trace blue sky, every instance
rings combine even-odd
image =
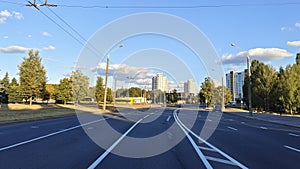
[[[36,9],[22,5],[28,2],[18,0],[4,1],[0,0],[0,78],[2,78],[5,72],[9,72],[10,77],[17,77],[18,70],[17,66],[27,54],[27,49],[39,49],[47,74],[49,83],[58,83],[60,79],[69,74],[78,63],[77,61],[84,48],[84,44],[106,25],[124,16],[146,12],[159,12],[176,16],[183,19],[197,27],[207,38],[216,50],[217,56],[223,63],[223,68],[225,72],[232,70],[240,71],[246,67],[246,58],[247,50],[252,58],[260,60],[277,68],[295,63],[295,54],[300,51],[300,17],[299,13],[300,1],[267,0],[262,2],[257,0],[247,1],[228,0],[224,1],[182,1],[178,0],[166,1],[150,1],[126,0],[122,1],[108,0],[97,1],[93,0],[66,0],[62,1],[54,0],[48,0],[48,3],[58,4],[58,7],[51,8],[52,12],[45,7],[38,7],[48,18]],[[124,47],[111,52],[111,69],[118,71],[130,70],[134,72],[139,72],[138,63],[134,64],[125,61],[131,56],[144,50],[157,49],[175,55],[191,69],[196,77],[182,73],[183,71],[174,69],[168,76],[179,75],[174,83],[192,78],[200,84],[204,77],[208,76],[207,69],[213,70],[217,61],[211,65],[195,62],[193,52],[178,41],[167,37],[155,35],[142,35],[125,39],[115,44],[122,43]],[[150,71],[141,69],[147,77],[159,71],[154,69]],[[133,81],[141,85],[147,83],[140,77]],[[101,57],[99,56],[99,74],[103,73],[101,69]],[[173,62],[165,62],[166,67],[172,68]],[[107,54],[111,49],[100,51],[101,55]],[[230,47],[231,43],[237,44],[240,48]],[[128,71],[128,77],[134,76],[132,72]],[[78,32],[76,34],[68,25]],[[83,8],[91,5],[94,8]],[[60,25],[59,28],[53,21]],[[63,27],[69,34],[62,30]],[[181,8],[172,8],[177,6]]]

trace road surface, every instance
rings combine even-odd
[[[172,108],[161,109],[156,108],[142,111],[127,110],[123,113],[105,117],[93,114],[81,114],[81,124],[76,116],[27,122],[13,123],[0,125],[0,160],[1,168],[18,169],[52,168],[80,169],[87,168],[112,169],[116,168],[145,169],[165,169],[169,168],[176,169],[211,168],[296,168],[300,167],[300,129],[238,116],[230,113],[224,113],[201,111],[181,110]],[[157,136],[161,134],[160,139],[149,146],[148,138]],[[120,135],[115,135],[105,128],[105,124],[109,124]],[[131,144],[131,138],[137,138],[144,146]],[[100,146],[91,139],[90,135],[104,143]],[[214,133],[206,141],[204,137],[210,132]],[[162,152],[155,152],[161,150],[170,145],[175,145]],[[135,117],[133,121],[127,120],[121,117],[128,117]],[[157,155],[148,156],[152,153],[158,153]]]

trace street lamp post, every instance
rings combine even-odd
[[[108,53],[107,57],[106,66],[106,71],[105,82],[105,86],[104,97],[103,110],[106,110],[106,105],[107,93],[107,89],[108,77],[109,61],[110,57]],[[121,48],[124,46],[122,45],[121,45],[117,48]],[[109,52],[112,53],[112,52],[113,51]]]
[[[254,115],[252,113],[252,103],[251,88],[251,69],[250,58],[249,51],[247,51],[247,68],[248,84],[248,102],[249,114],[250,116]],[[232,43],[231,46],[236,47],[240,49],[236,44]]]

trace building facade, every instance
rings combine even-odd
[[[198,93],[197,88],[197,83],[195,82],[191,79],[189,80],[188,81],[184,83],[184,93],[188,94],[192,94],[196,95]]]
[[[239,99],[243,99],[243,89],[244,81],[246,73],[246,70],[241,72],[237,72],[231,71],[231,72],[226,74],[226,86],[230,91],[232,95],[232,100],[233,102]]]
[[[158,73],[155,77],[152,78],[152,90],[160,90],[164,92],[168,92],[168,79],[165,77],[164,77],[162,73]]]

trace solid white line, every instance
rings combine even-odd
[[[217,162],[227,164],[236,166],[236,164],[230,161],[218,158],[207,156],[205,156],[208,160]]]
[[[229,129],[237,131],[238,129],[228,126],[227,128],[229,128]]]
[[[202,142],[209,146],[210,147],[216,150],[216,152],[217,152],[229,160],[234,163],[238,166],[243,169],[248,169],[248,168],[233,158],[228,155],[224,152],[219,149],[208,142],[200,137],[196,134],[193,132],[183,124],[180,120],[181,119],[178,119],[179,123],[181,123],[184,128],[190,133],[197,138]]]
[[[144,117],[143,116],[144,119],[150,116],[150,115],[151,114],[147,115]]]
[[[105,158],[122,140],[127,136],[129,132],[133,130],[143,119],[145,119],[146,115],[144,118],[142,118],[129,128],[119,139],[115,142],[100,156],[87,168],[89,169],[93,169],[97,167]],[[149,117],[149,115],[146,116]]]
[[[263,127],[259,127],[262,129],[267,130],[268,128],[261,126]]]
[[[286,145],[284,145],[284,147],[289,149],[292,150],[293,150],[300,153],[300,150]]]
[[[18,143],[4,147],[0,148],[0,152],[1,151],[13,148],[19,146],[29,143],[43,139],[49,137],[62,133],[81,127],[94,123],[105,120],[106,119],[108,118],[106,118],[102,119],[93,121],[83,124],[79,125],[69,128],[62,130],[52,133],[45,135],[35,138],[28,140]]]
[[[168,122],[169,122],[169,121],[171,117],[172,116],[167,116],[169,117],[165,120]]]
[[[299,137],[299,135],[291,133],[287,134],[291,136]]]
[[[201,146],[197,146],[202,150],[204,150],[216,152],[217,151],[211,148]]]
[[[179,117],[176,117],[176,110],[174,110],[173,115],[176,122],[181,129],[185,134],[192,145],[193,147],[196,151],[198,155],[207,169],[213,169],[209,162],[208,161],[205,157],[204,155],[197,146],[193,139],[191,137],[188,133],[181,125],[178,120],[180,119],[176,119]]]

